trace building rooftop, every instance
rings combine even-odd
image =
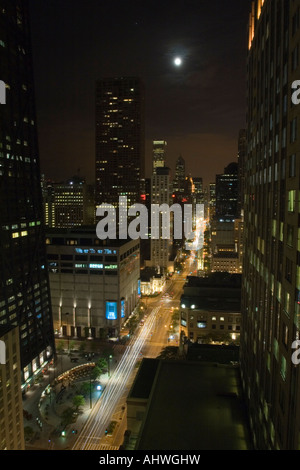
[[[206,277],[187,276],[185,287],[222,287],[226,286],[237,287],[241,287],[242,278],[242,274],[232,274],[225,272],[216,272],[212,273]]]
[[[192,308],[206,310],[212,310],[225,311],[240,312],[241,308],[241,274],[233,274],[218,272],[210,274],[207,278],[200,278],[191,276],[187,278],[187,282],[184,287],[184,291],[181,297],[181,304],[186,306],[182,308]]]
[[[84,245],[88,246],[90,245],[114,247],[119,247],[124,245],[127,243],[134,241],[139,244],[139,240],[132,240],[131,238],[125,239],[119,239],[118,237],[115,239],[109,239],[109,238],[102,240],[97,237],[96,230],[96,226],[94,225],[92,226],[80,226],[72,228],[46,228],[46,237],[52,240],[49,244],[57,244],[57,239],[68,239],[70,238],[79,239],[80,245]]]
[[[202,363],[190,361],[160,361],[156,370],[155,379],[152,380],[154,367],[149,373],[147,389],[149,395],[149,385],[152,381],[151,393],[145,418],[136,445],[136,450],[249,450],[251,446],[239,375],[239,369],[235,366],[224,364]],[[144,381],[144,371],[137,376],[136,384],[140,381]],[[144,359],[144,363],[153,359]],[[131,395],[134,398],[134,388]]]

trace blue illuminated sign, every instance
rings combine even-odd
[[[122,299],[121,302],[121,318],[124,318],[125,316],[125,299]]]
[[[141,281],[139,278],[138,283],[138,295],[141,295]]]
[[[116,320],[117,318],[117,302],[107,301],[106,302],[106,319],[111,320]]]

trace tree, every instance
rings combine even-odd
[[[75,408],[77,412],[82,405],[83,407],[85,403],[85,399],[83,395],[75,395],[73,398],[72,403]]]
[[[81,384],[80,389],[79,391],[81,395],[86,396],[90,393],[90,389],[91,385],[90,382],[85,382]]]
[[[73,408],[69,407],[63,411],[61,416],[62,420],[61,424],[64,428],[68,425],[72,423],[74,421],[74,417],[73,415],[74,411]]]
[[[172,346],[168,346],[163,349],[158,357],[160,359],[166,360],[173,359],[177,359],[178,357],[178,347]]]
[[[96,366],[92,369],[91,374],[91,379],[95,381],[96,380],[97,380],[99,376],[100,376],[102,372],[100,368],[97,366]]]
[[[106,371],[108,367],[108,363],[106,359],[104,358],[99,358],[99,359],[96,364],[97,367],[101,370],[101,374],[100,375],[104,372],[104,370]]]

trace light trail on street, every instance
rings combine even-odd
[[[131,339],[118,365],[109,380],[102,395],[92,410],[90,415],[73,447],[73,450],[97,450],[101,440],[111,420],[111,417],[126,387],[130,377],[135,367],[137,362],[141,355],[142,348],[150,338],[152,332],[155,326],[156,319],[156,315],[160,307],[155,307],[146,319],[144,324]]]

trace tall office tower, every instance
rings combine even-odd
[[[19,326],[22,378],[22,387],[27,386],[47,360],[52,358],[54,351],[54,337],[46,258],[40,169],[39,164],[30,38],[29,23],[29,8],[27,0],[0,0],[0,51],[1,79],[6,83],[7,89],[6,104],[1,105],[0,124],[0,199],[1,203],[0,222],[0,325]]]
[[[127,196],[128,205],[139,202],[141,179],[144,178],[145,154],[144,105],[144,88],[140,79],[132,77],[123,77],[119,78],[109,78],[97,81],[96,90],[96,206],[106,203],[118,206],[119,196]]]
[[[181,155],[180,155],[176,162],[175,171],[175,176],[173,182],[173,190],[175,194],[179,195],[179,196],[183,194],[184,190],[185,180],[185,161]]]
[[[150,260],[150,245],[151,223],[151,178],[146,178],[142,180],[141,203],[145,205],[147,209],[148,213],[148,238],[141,238],[140,241],[141,267],[145,266],[144,265],[146,260]]]
[[[238,211],[240,215],[243,209],[244,199],[244,189],[245,167],[245,161],[247,149],[246,129],[242,129],[239,131],[238,142],[238,197]]]
[[[224,174],[216,175],[216,216],[217,220],[230,222],[234,220],[239,217],[238,206],[238,164],[232,161],[224,170]]]
[[[94,222],[95,211],[94,190],[94,186],[86,183],[85,179],[74,176],[73,178],[61,183],[54,183],[46,185],[43,191],[44,195],[44,202],[45,224],[51,228],[71,228],[84,225],[92,225]]]
[[[165,166],[166,156],[166,151],[167,143],[166,141],[162,141],[154,140],[153,143],[153,173],[155,173],[157,167],[163,167]]]
[[[194,190],[194,195],[195,203],[201,204],[199,203],[204,203],[204,198],[203,183],[203,179],[200,177],[195,177],[193,178]]]
[[[244,221],[244,274],[242,292],[242,304],[243,318],[241,344],[241,364],[242,378],[256,449],[269,449],[292,450],[300,448],[300,369],[293,357],[292,342],[299,340],[300,296],[299,222],[300,140],[300,106],[292,103],[292,83],[300,78],[299,54],[300,40],[300,1],[266,0],[253,2],[249,27],[247,119],[247,132],[248,148],[246,160]]]
[[[163,239],[162,227],[166,225],[162,222],[158,225],[159,237],[155,240],[152,235],[156,227],[151,226],[151,266],[158,268],[162,268],[162,272],[167,272],[171,267],[170,259],[172,239]],[[166,167],[161,168],[157,168],[155,173],[152,175],[151,184],[151,204],[159,205],[164,204],[171,205],[171,201],[172,195],[170,177],[170,169]],[[172,229],[170,229],[170,235],[172,238]],[[162,215],[159,219],[163,222]]]
[[[209,217],[211,221],[215,216],[216,204],[216,184],[214,183],[210,183],[209,186]]]

